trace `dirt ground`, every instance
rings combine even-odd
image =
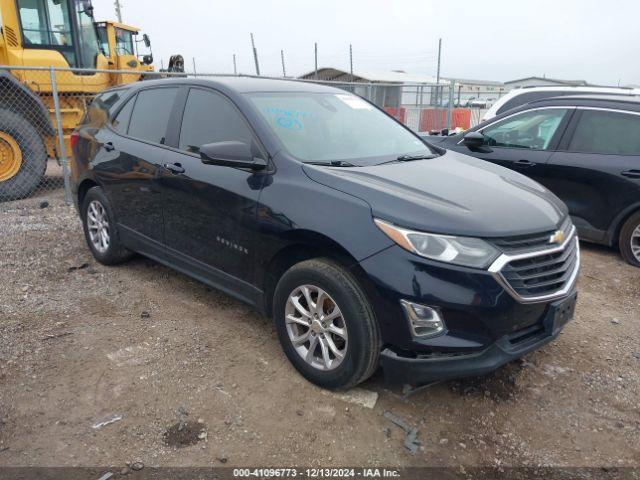
[[[341,465],[430,466],[640,466],[640,270],[625,264],[614,250],[584,245],[576,317],[555,342],[487,377],[438,384],[406,396],[400,387],[387,387],[379,373],[354,393],[377,398],[374,408],[363,407],[350,398],[323,391],[300,378],[283,355],[271,322],[232,298],[146,259],[138,258],[123,266],[108,268],[95,263],[86,247],[75,211],[64,204],[60,190],[0,206],[0,466],[78,466],[112,465],[118,467],[138,461],[150,466],[324,466]],[[418,430],[419,449],[414,455],[403,445],[405,433],[384,415],[387,410]]]

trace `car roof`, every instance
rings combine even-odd
[[[578,95],[551,97],[532,101],[522,106],[523,110],[532,106],[538,106],[542,105],[547,106],[585,106],[607,108],[612,108],[623,109],[633,111],[640,111],[640,96],[624,95],[589,94],[589,95]]]
[[[346,93],[344,90],[307,81],[285,79],[263,78],[243,76],[220,75],[216,76],[193,78],[178,77],[144,81],[132,84],[132,90],[138,90],[152,86],[185,85],[206,86],[240,94],[256,92],[296,92],[319,93]]]

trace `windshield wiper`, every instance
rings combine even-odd
[[[349,162],[338,160],[339,161],[321,162],[303,162],[307,164],[308,164],[324,166],[341,167],[354,167],[358,166]]]
[[[395,161],[404,162],[417,160],[437,158],[437,155],[426,155],[422,154],[424,155],[402,155],[397,157]]]
[[[432,159],[438,157],[438,155],[429,155],[424,154],[420,155],[399,155],[396,159],[380,163],[377,165],[382,165],[399,162],[407,162],[417,160],[428,159]]]

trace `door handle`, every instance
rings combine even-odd
[[[163,166],[172,173],[175,174],[181,174],[185,172],[185,168],[179,163],[174,163],[172,164],[164,164]]]
[[[525,159],[521,159],[515,162],[515,166],[523,168],[527,168],[536,165],[536,163],[530,161]]]
[[[108,152],[114,151],[115,147],[112,142],[107,142],[103,144],[103,148]]]
[[[630,169],[632,170],[628,170],[621,172],[621,175],[631,178],[640,178],[640,170],[636,169]]]

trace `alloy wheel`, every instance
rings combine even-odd
[[[306,363],[319,370],[327,371],[337,368],[345,359],[348,347],[348,337],[347,328],[341,310],[333,298],[325,291],[315,285],[303,285],[294,289],[289,296],[286,304],[285,313],[286,330],[295,350]]]
[[[631,235],[630,245],[632,253],[636,259],[636,260],[640,261],[640,224],[634,230]]]
[[[104,253],[108,250],[110,242],[110,235],[108,217],[104,207],[97,199],[90,202],[87,211],[87,225],[90,239],[93,246],[99,253]]]

